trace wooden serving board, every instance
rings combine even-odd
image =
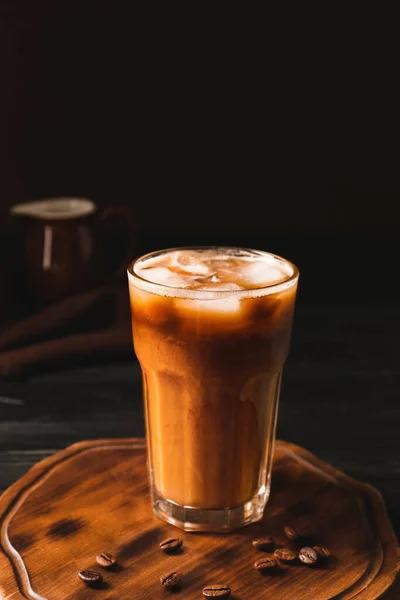
[[[231,587],[233,600],[259,600],[269,598],[276,600],[372,600],[378,598],[398,598],[394,583],[399,566],[399,549],[380,494],[374,488],[351,479],[318,459],[303,449],[284,442],[276,443],[272,492],[263,521],[229,534],[185,533],[153,517],[148,494],[144,440],[113,439],[79,443],[37,464],[25,476],[6,491],[0,499],[0,600],[34,599],[39,600],[155,600],[174,596],[161,587],[159,578],[177,569],[184,574],[183,588],[175,596],[189,600],[202,598],[202,588],[209,584],[224,584]],[[314,569],[299,565],[283,568],[278,576],[262,576],[253,567],[253,562],[264,555],[252,547],[252,540],[264,534],[272,535],[280,546],[289,545],[282,532],[285,524],[301,527],[306,525],[316,542],[332,550],[333,558],[322,568]],[[95,562],[96,554],[103,551],[118,556],[119,566],[114,572],[104,571],[104,585],[99,589],[88,588],[77,578],[77,571],[86,568],[99,570]],[[177,555],[166,555],[159,550],[159,542],[170,536],[180,536],[184,543],[182,552]]]

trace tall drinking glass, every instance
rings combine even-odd
[[[278,256],[256,250],[220,247],[197,247],[157,251],[140,258],[130,265],[128,272],[132,317],[134,348],[142,370],[152,505],[157,516],[187,531],[226,531],[261,519],[270,493],[272,461],[282,372],[289,348],[299,271],[292,263]]]

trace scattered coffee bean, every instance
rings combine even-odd
[[[97,564],[103,568],[107,569],[111,569],[116,563],[116,558],[111,555],[107,553],[99,553],[101,554],[97,555],[96,560]]]
[[[266,557],[266,558],[259,559],[259,560],[254,563],[254,568],[260,572],[265,573],[271,573],[275,571],[277,569],[278,565],[277,561],[273,558]]]
[[[87,570],[83,570],[78,573],[78,577],[86,584],[89,585],[95,585],[100,583],[104,580],[101,574],[93,571]]]
[[[301,535],[299,531],[294,528],[289,526],[285,526],[284,529],[285,534],[289,540],[290,539],[292,541],[296,540],[301,537]]]
[[[317,564],[319,560],[319,556],[315,549],[310,547],[305,547],[300,550],[299,554],[299,558],[302,563],[308,566],[312,566]]]
[[[274,554],[275,558],[282,562],[287,563],[291,563],[295,562],[298,557],[297,553],[293,550],[286,548],[280,548],[276,550]]]
[[[261,538],[253,540],[252,545],[258,550],[264,551],[268,551],[272,550],[275,544],[273,538],[269,537],[263,537],[265,538]]]
[[[209,585],[211,586],[206,586],[203,590],[203,595],[208,598],[228,598],[231,594],[231,590],[228,586],[220,585]]]
[[[180,585],[182,577],[180,573],[176,572],[174,572],[164,577],[160,577],[160,580],[162,585],[165,589],[172,590],[176,588]]]
[[[330,551],[327,548],[318,546],[314,546],[313,548],[315,551],[319,556],[321,560],[325,560],[329,558],[331,555]]]
[[[181,539],[177,538],[170,538],[165,540],[160,543],[160,548],[165,552],[173,552],[177,551],[181,547],[183,543]]]

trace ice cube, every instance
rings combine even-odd
[[[215,291],[227,291],[241,290],[245,289],[236,283],[230,282],[211,282],[213,283],[208,283],[206,287],[204,289]]]
[[[218,276],[214,273],[211,274],[206,276],[198,276],[195,278],[196,286],[197,289],[201,288],[206,289],[208,289],[209,284],[217,283],[220,281]]]
[[[178,310],[181,309],[193,311],[196,313],[200,313],[204,312],[208,313],[213,312],[213,313],[226,314],[235,313],[240,311],[241,306],[240,299],[228,297],[227,298],[215,299],[210,300],[206,299],[199,300],[181,299],[176,300],[176,305]]]
[[[204,277],[196,277],[196,278],[192,286],[193,289],[208,291],[228,291],[241,290],[246,289],[235,283],[225,282],[220,282],[218,276],[213,274],[212,276]]]
[[[154,267],[152,268],[142,269],[139,274],[145,279],[151,282],[163,285],[172,287],[185,288],[189,287],[191,280],[171,271],[165,267]]]
[[[284,272],[278,267],[275,260],[275,264],[265,261],[256,261],[245,264],[240,270],[237,277],[237,281],[248,287],[254,287],[273,284],[283,280],[286,276]]]
[[[178,268],[180,272],[186,273],[190,275],[205,276],[209,275],[211,272],[210,268],[205,264],[201,258],[201,254],[195,255],[189,252],[181,251],[177,251],[170,254],[169,259],[168,266],[174,268]]]
[[[240,311],[241,304],[239,299],[233,298],[227,297],[229,298],[224,298],[206,301],[202,302],[201,306],[201,310],[204,310],[221,313],[234,313]]]

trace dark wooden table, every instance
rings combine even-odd
[[[380,303],[380,294],[376,293],[360,306],[355,299],[342,303],[313,305],[307,302],[299,306],[296,314],[291,353],[285,371],[281,399],[278,434],[280,438],[301,445],[348,474],[377,486],[384,496],[395,531],[400,535],[400,373],[399,359],[400,321],[397,304]],[[87,367],[39,376],[24,382],[0,382],[0,490],[5,489],[37,461],[76,441],[104,437],[142,436],[144,432],[140,371],[132,354],[132,360],[123,363]]]

